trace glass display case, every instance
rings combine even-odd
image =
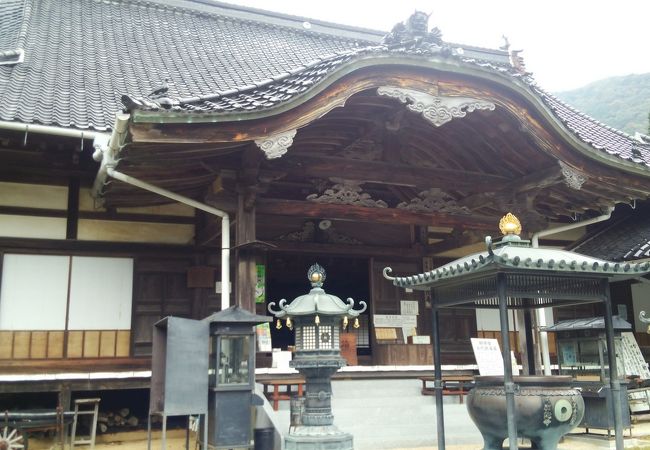
[[[560,375],[570,375],[577,379],[586,379],[602,381],[609,379],[609,368],[607,362],[607,346],[605,334],[594,330],[571,331],[558,332],[556,338],[558,353],[558,363]],[[615,339],[615,348],[618,367],[624,367],[621,352],[617,349],[621,349],[621,339],[619,335]],[[619,370],[618,379],[624,379],[624,373]]]

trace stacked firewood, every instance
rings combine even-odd
[[[131,414],[130,408],[123,408],[117,411],[100,412],[98,418],[97,431],[103,433],[110,431],[112,432],[123,431],[137,427],[139,424],[139,420],[137,416]]]

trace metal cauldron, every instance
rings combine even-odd
[[[520,376],[513,379],[518,386],[515,396],[515,414],[518,437],[530,438],[534,448],[545,450],[555,450],[562,436],[579,424],[584,414],[584,402],[579,391],[571,386],[572,377],[568,376]],[[506,399],[502,376],[479,376],[475,378],[476,387],[469,392],[467,399],[467,408],[472,419],[479,429],[484,439],[484,450],[501,450],[504,440],[508,437]]]

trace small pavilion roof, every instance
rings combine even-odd
[[[605,328],[604,317],[592,317],[590,318],[584,318],[561,321],[542,329],[543,331],[552,332],[568,331],[589,330],[597,329],[598,330],[604,330]],[[612,316],[613,326],[614,330],[631,330],[632,326],[629,322],[616,315]]]
[[[406,288],[425,290],[445,281],[477,274],[499,271],[533,271],[537,273],[562,274],[573,274],[597,277],[612,278],[617,280],[642,276],[650,271],[650,262],[628,263],[618,263],[592,257],[569,251],[549,248],[532,248],[530,241],[505,239],[492,247],[491,238],[487,237],[487,251],[473,254],[456,260],[431,271],[409,276],[390,277],[391,268],[384,268],[384,275],[392,281],[395,286]]]

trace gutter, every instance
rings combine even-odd
[[[151,184],[144,181],[115,170],[119,160],[119,152],[124,143],[128,130],[129,114],[119,113],[116,117],[115,125],[109,140],[104,137],[96,138],[94,142],[95,151],[92,157],[101,164],[93,186],[92,195],[96,198],[101,198],[102,189],[109,177],[176,201],[217,216],[221,218],[221,280],[222,284],[221,305],[221,310],[227,309],[230,305],[230,219],[228,213],[190,198]]]
[[[533,248],[539,248],[539,238],[551,235],[581,227],[605,221],[610,219],[615,207],[609,207],[606,213],[596,217],[567,225],[540,231],[533,234],[531,241]],[[543,362],[544,370],[544,375],[551,375],[551,368],[549,352],[547,331],[539,331],[540,350]],[[545,309],[536,309],[537,323],[539,328],[547,326]]]
[[[42,125],[8,121],[0,121],[0,129],[5,129],[13,131],[18,131],[28,133],[47,134],[57,136],[87,139],[94,139],[100,137],[106,138],[110,135],[108,131],[104,131],[84,130],[69,128]]]

